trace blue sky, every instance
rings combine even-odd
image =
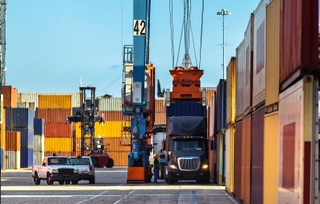
[[[121,97],[122,69],[122,51],[123,45],[131,45],[133,41],[133,0],[19,0],[8,0],[7,9],[7,63],[6,84],[17,88],[19,93],[62,93],[79,92],[80,76],[84,84],[90,83],[96,87],[96,96],[110,94],[116,97]],[[235,56],[235,50],[243,38],[244,32],[248,23],[250,15],[257,6],[260,0],[244,0],[240,1],[226,0],[222,1],[204,0],[204,12],[201,65],[199,64],[200,54],[200,24],[202,0],[192,0],[192,29],[195,45],[191,42],[190,53],[192,63],[205,71],[201,81],[201,87],[216,87],[220,78],[222,78],[222,64],[223,60],[222,53],[222,16],[217,15],[218,10],[225,9],[231,12],[230,16],[225,16],[225,63],[228,64],[231,56]],[[162,88],[172,88],[172,79],[168,71],[172,69],[172,64],[169,0],[153,0],[151,4],[150,41],[150,60],[156,68],[156,78],[160,80]],[[174,34],[175,57],[176,61],[182,22],[183,0],[173,0]],[[177,61],[178,66],[182,63],[182,50]],[[183,46],[179,49],[184,50]]]

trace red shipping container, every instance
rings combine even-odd
[[[71,137],[71,126],[70,124],[60,123],[45,123],[45,134],[44,132],[45,137]]]
[[[67,117],[71,116],[71,109],[37,109],[37,112],[38,118],[42,118],[44,119],[46,123],[65,123]]]
[[[2,86],[2,91],[4,103],[4,107],[15,108],[17,108],[18,96],[18,90],[15,88],[11,86]]]
[[[6,135],[5,142],[6,143],[5,150],[8,151],[20,151],[21,145],[20,136],[21,138],[21,133],[18,131],[6,131],[5,134]]]

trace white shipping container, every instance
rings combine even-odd
[[[34,144],[33,148],[35,152],[39,152],[44,151],[44,135],[34,135],[34,140],[33,144]]]
[[[19,169],[20,167],[20,151],[6,151],[6,168],[9,169]]]
[[[33,165],[42,165],[42,161],[44,156],[44,152],[42,151],[43,152],[38,152],[34,151],[33,156]]]
[[[122,98],[101,98],[99,99],[99,103],[98,110],[101,111],[122,111]]]

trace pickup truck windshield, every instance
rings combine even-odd
[[[48,160],[48,164],[51,165],[71,165],[71,164],[68,158],[49,158]]]
[[[206,149],[206,145],[207,145],[205,140],[181,140],[177,139],[172,141],[172,149],[173,151],[190,150],[205,151]]]
[[[70,162],[75,165],[90,165],[90,160],[87,158],[70,158]]]

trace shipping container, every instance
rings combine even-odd
[[[45,123],[45,129],[44,133],[45,137],[63,137],[67,138],[71,137],[71,124],[59,123]]]
[[[28,168],[29,160],[29,153],[30,153],[28,148],[21,148],[20,151],[20,168]]]
[[[114,161],[114,166],[128,166],[128,156],[130,152],[128,151],[110,151],[112,152],[108,152],[108,153],[110,156]]]
[[[81,102],[81,93],[18,93],[18,102],[25,102],[31,104],[29,103],[34,103],[34,111],[38,106],[38,99],[39,95],[58,95],[56,96],[63,95],[71,95],[72,101],[72,107],[79,107],[82,105]]]
[[[17,108],[29,108],[33,110],[35,110],[36,106],[35,108],[35,103],[33,102],[18,102],[17,104]]]
[[[216,121],[217,123],[216,114],[216,92],[215,92],[210,101],[210,103],[209,118],[210,118],[208,122],[208,137],[214,137],[216,130]]]
[[[37,135],[43,135],[44,133],[45,120],[41,118],[34,118],[34,134]]]
[[[315,143],[316,133],[317,129],[316,125],[316,102],[317,92],[315,88],[317,81],[313,79],[313,75],[307,75],[279,95],[279,163],[279,172],[278,203],[310,203],[314,202],[314,197],[318,195],[318,192],[315,192],[315,174],[319,173],[315,171],[315,159],[311,156],[318,152],[318,145],[311,145]]]
[[[166,117],[179,116],[199,116],[206,117],[206,106],[202,106],[202,104],[201,103],[193,102],[176,102],[174,103],[170,103],[170,106],[166,107]]]
[[[164,99],[156,99],[155,102],[155,113],[161,113],[166,112],[166,108],[165,104]]]
[[[226,91],[226,126],[231,125],[235,123],[235,104],[236,82],[236,59],[235,57],[231,57],[230,61],[227,67],[227,72]]]
[[[279,87],[280,57],[280,0],[274,0],[266,7],[266,70],[265,68],[266,74],[266,88],[265,93],[266,97],[265,102],[266,107],[275,103],[279,102]]]
[[[264,152],[264,115],[265,107],[261,106],[259,109],[252,113],[252,126],[251,124],[252,132],[252,150],[251,155],[252,153],[251,160],[251,191],[250,193],[251,197],[250,202],[253,203],[263,203],[263,176],[264,168],[263,164]]]
[[[5,148],[6,142],[5,137],[6,139],[5,132],[5,122],[6,124],[5,115],[6,114],[5,111],[6,111],[3,107],[3,101],[1,101],[1,113],[0,118],[1,116],[0,122],[1,120],[0,126],[1,130],[0,134],[1,132],[0,139],[1,137],[0,144],[0,148],[6,149]],[[2,95],[1,96],[2,98]]]
[[[254,12],[254,17],[253,36],[253,53],[255,53],[253,56],[253,66],[252,77],[251,79],[253,84],[252,89],[252,106],[257,107],[265,102],[265,85],[266,87],[265,80],[265,68],[266,46],[266,6],[269,0],[260,0],[258,5]]]
[[[216,160],[215,158],[214,173],[214,181],[216,184],[221,185],[221,183],[219,184],[219,173],[221,156],[220,155],[221,151],[220,153],[220,139],[222,139],[218,136],[220,135],[216,135],[214,138],[215,150],[215,154]]]
[[[24,128],[14,128],[16,127],[8,129],[7,127],[6,131],[19,131],[20,133],[20,142],[21,148],[33,148],[33,141],[34,133],[34,129]]]
[[[99,99],[99,103],[98,110],[101,111],[122,111],[122,98],[101,98]]]
[[[34,152],[33,148],[28,148],[28,167],[32,167],[33,165],[33,156]]]
[[[26,108],[6,108],[6,126],[9,127],[24,127],[33,128],[34,124],[34,112],[32,109]]]
[[[212,97],[215,93],[217,90],[217,88],[215,87],[202,87],[200,88],[202,92],[204,89],[206,92],[206,106],[210,106],[211,101]]]
[[[5,150],[8,151],[19,151],[21,147],[21,133],[18,131],[5,131],[6,136],[5,141],[6,145],[5,146]]]
[[[121,138],[119,137],[117,138],[103,138],[103,142],[105,151],[109,152],[110,151],[130,151],[131,146],[121,146],[120,143]],[[76,144],[74,145],[77,147],[72,150],[74,151],[81,152],[81,140],[80,138],[76,138]],[[90,144],[90,139],[85,139],[85,141],[89,146]]]
[[[3,148],[0,148],[0,170],[4,170],[5,168],[5,164],[4,166],[5,162],[4,163],[5,160],[5,155],[4,157],[5,152]]]
[[[44,150],[44,135],[34,135],[34,137],[33,148],[35,152],[43,152]]]
[[[6,157],[6,169],[20,169],[20,151],[5,151]]]
[[[280,91],[283,91],[303,75],[310,74],[308,75],[318,74],[318,43],[317,45],[318,37],[317,27],[318,25],[318,0],[312,0],[307,1],[303,0],[291,0],[289,1],[281,1],[281,10],[280,17],[281,21],[280,34]]]
[[[279,123],[278,112],[274,112],[265,115],[264,140],[264,144],[263,151],[264,149],[263,168],[263,203],[278,203],[278,190],[279,162],[279,132],[278,134],[279,127]],[[273,0],[276,1],[281,1],[279,0]]]
[[[103,123],[96,122],[95,125],[95,135],[96,137],[100,136],[104,138],[108,138],[113,137],[119,138],[121,135],[123,125],[124,126],[130,126],[131,121],[128,121],[124,123],[121,121],[107,121]],[[77,131],[81,131],[80,127]]]
[[[240,121],[235,124],[234,149],[234,196],[239,200],[241,200],[242,196],[241,198],[242,192],[243,190],[241,186],[242,176],[242,171],[241,165],[243,161],[242,160],[242,151],[243,147],[242,143],[243,129],[243,121]]]
[[[70,157],[71,156],[71,152],[62,152],[52,151],[54,152],[46,151],[48,152],[44,152],[44,157],[49,156],[53,156],[53,154],[56,154],[58,156],[63,156]]]
[[[58,138],[48,137],[44,137],[44,152],[71,152],[72,150],[72,139],[70,138]]]
[[[155,114],[155,118],[154,125],[165,125],[166,123],[166,112],[158,112],[156,113]]]
[[[220,133],[215,137],[217,140],[216,144],[217,150],[216,148],[217,162],[217,184],[221,186],[224,185],[225,185],[225,173],[226,169],[225,168],[226,162],[225,155],[226,157],[225,146],[225,134]]]
[[[242,200],[246,203],[250,203],[251,177],[251,153],[252,149],[251,142],[251,115],[249,114],[243,119],[242,138],[242,146],[241,173],[241,189],[242,187],[241,194]]]
[[[216,110],[216,115],[217,113],[216,119],[217,123],[215,124],[217,125],[216,130],[216,134],[219,134],[220,132],[224,132],[226,128],[226,80],[222,79],[221,78],[217,87]]]
[[[210,137],[209,140],[209,144],[208,142],[209,148],[209,158],[208,156],[209,161],[209,165],[210,179],[214,181],[216,183],[215,175],[216,165],[216,150],[215,139],[214,137]]]
[[[44,152],[34,151],[33,154],[33,165],[42,165],[42,161],[44,156]]]
[[[57,108],[53,108],[43,109],[37,108],[36,111],[36,118],[42,118],[44,119],[46,123],[65,123],[67,118],[71,116],[71,109],[65,108],[67,109]]]
[[[15,88],[11,86],[2,86],[3,102],[4,100],[4,107],[13,108],[17,108],[18,96],[18,90]]]
[[[245,42],[245,68],[242,80],[244,80],[244,89],[243,96],[240,98],[243,99],[244,108],[244,116],[245,116],[250,113],[250,110],[252,106],[252,84],[253,78],[252,80],[253,64],[253,60],[254,52],[253,54],[254,45],[254,41],[255,37],[253,33],[255,27],[254,24],[254,14],[252,13],[249,20],[247,27],[244,34]]]
[[[226,136],[225,134],[226,140],[226,172],[225,176],[226,180],[225,184],[227,192],[231,195],[233,195],[234,191],[234,170],[235,172],[234,165],[234,153],[235,155],[234,148],[234,139],[235,129],[234,124],[233,126],[229,126],[226,130]]]
[[[60,109],[58,108],[67,109],[71,109],[72,105],[72,96],[70,95],[38,95],[38,108],[41,109],[51,109],[55,108]]]
[[[243,117],[244,111],[244,92],[246,63],[245,40],[243,40],[236,49],[236,121],[240,121]]]

